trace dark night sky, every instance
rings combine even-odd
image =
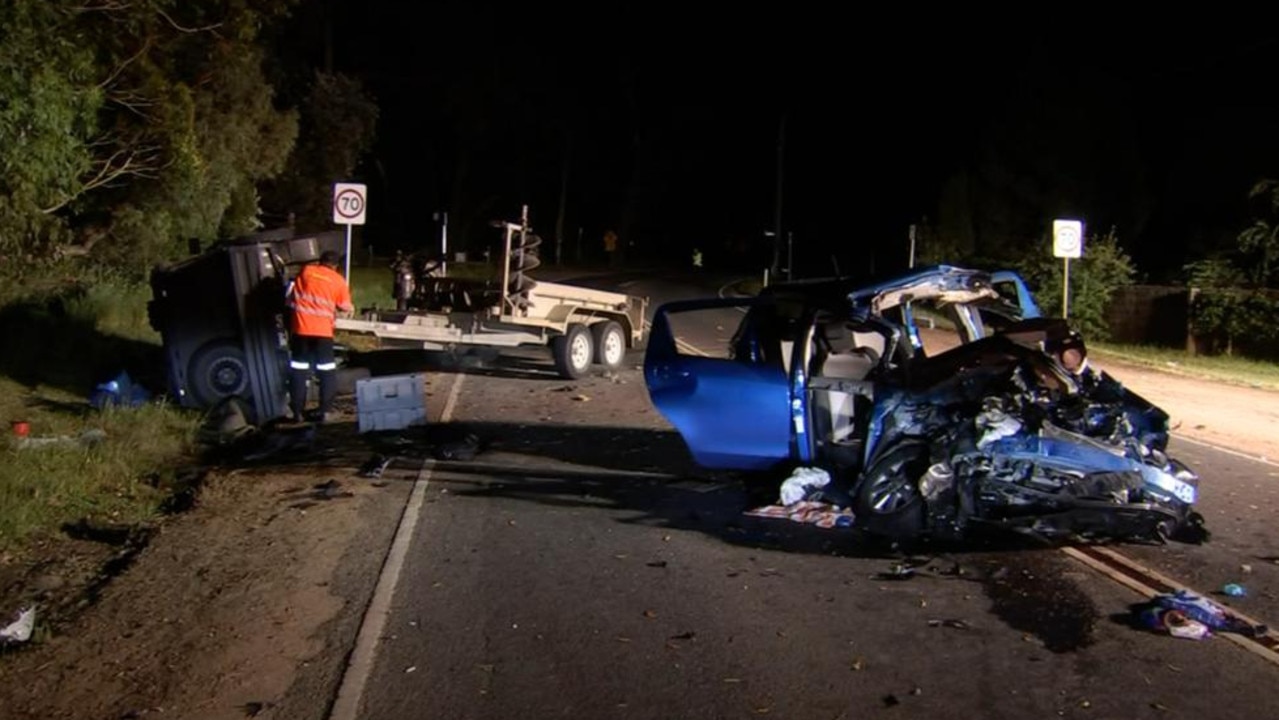
[[[567,138],[571,136],[567,243],[582,227],[589,256],[605,227],[628,227],[639,257],[683,256],[694,241],[709,249],[735,238],[758,243],[773,221],[778,123],[787,114],[784,221],[809,264],[836,251],[843,262],[904,260],[907,224],[938,216],[943,190],[959,172],[1012,196],[1039,197],[1051,210],[1083,216],[1095,232],[1114,224],[1123,243],[1149,276],[1172,274],[1193,253],[1231,238],[1247,223],[1246,192],[1258,178],[1279,173],[1279,126],[1271,80],[1278,43],[1251,29],[1265,24],[1243,17],[1218,25],[1201,17],[1128,31],[1103,18],[1044,19],[981,30],[973,18],[925,17],[924,11],[869,21],[846,9],[751,15],[653,4],[553,11],[535,3],[501,11],[481,2],[334,1],[336,70],[362,76],[382,107],[378,145],[358,174],[370,184],[370,241],[406,246],[425,241],[431,211],[459,207],[465,217],[450,220],[456,237],[471,218],[469,243],[483,243],[485,219],[513,218],[526,202],[542,235],[552,236]],[[986,238],[1034,236],[1050,219],[1021,212],[980,230]],[[300,17],[298,42],[320,58],[324,37]],[[982,224],[1002,213],[993,201],[973,206]]]

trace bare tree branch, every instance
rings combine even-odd
[[[84,230],[81,234],[84,239],[80,244],[59,246],[55,251],[60,257],[83,257],[88,255],[99,240],[112,234],[109,230],[98,225],[94,225]]]
[[[187,33],[197,33],[210,31],[219,28],[223,23],[220,22],[197,28],[188,28],[180,25],[162,10],[157,8],[156,12],[167,21],[169,25],[180,32]]]
[[[131,7],[131,3],[123,0],[103,0],[99,2],[88,2],[84,5],[67,8],[68,12],[79,13],[102,12],[118,12],[126,10]]]
[[[149,121],[153,120],[144,108],[152,108],[158,104],[153,98],[134,91],[121,91],[113,93],[108,93],[106,97],[107,101],[122,107],[143,119]]]
[[[163,165],[159,162],[163,149],[158,145],[135,145],[131,146],[121,143],[119,149],[95,163],[95,169],[92,176],[82,182],[76,192],[68,194],[55,204],[41,209],[43,214],[51,214],[61,209],[77,198],[96,189],[115,185],[127,177],[155,179]]]
[[[98,85],[98,89],[104,89],[109,85],[114,82],[119,75],[131,64],[144,54],[151,47],[151,39],[149,35],[144,41],[140,49],[133,55],[125,60],[112,70],[109,76]]]

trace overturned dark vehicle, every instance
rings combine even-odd
[[[936,266],[864,286],[842,279],[771,286],[756,298],[683,301],[663,305],[655,315],[645,362],[646,381],[652,402],[679,431],[697,462],[714,469],[779,471],[804,466],[825,468],[832,479],[821,495],[853,509],[857,525],[872,533],[899,538],[959,538],[978,527],[1002,527],[1050,540],[1203,538],[1202,519],[1195,511],[1198,475],[1166,454],[1169,416],[1109,376],[1090,367],[1084,340],[1061,319],[1043,317],[1023,280],[1015,274]],[[677,331],[708,312],[714,324],[736,323],[737,329],[723,357],[706,357],[676,341]]]

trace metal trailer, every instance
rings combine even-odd
[[[297,236],[289,229],[277,229],[223,242],[182,261],[153,268],[150,280],[154,296],[147,307],[151,326],[162,335],[169,392],[182,407],[207,409],[232,396],[246,401],[253,422],[263,423],[287,413],[287,370],[288,354],[284,292],[289,276],[300,266],[319,257],[322,250],[341,250],[343,238],[339,231]]]
[[[484,282],[444,277],[419,277],[413,307],[391,311],[363,310],[357,317],[337,319],[336,328],[341,331],[373,335],[386,345],[417,347],[436,350],[454,350],[464,346],[511,348],[526,346],[548,346],[559,375],[571,379],[582,377],[594,363],[613,370],[623,363],[627,349],[642,346],[648,298],[566,284],[535,281],[526,273],[539,265],[536,254],[540,239],[530,231],[526,206],[519,223],[499,222],[494,225],[504,230],[501,285],[496,293]]]

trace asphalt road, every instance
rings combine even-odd
[[[1217,637],[1199,642],[1159,636],[1129,627],[1127,609],[1142,598],[1055,550],[989,542],[908,557],[851,541],[848,533],[742,514],[774,498],[693,466],[679,440],[648,402],[636,354],[619,375],[567,382],[550,374],[549,365],[513,360],[456,375],[456,402],[440,433],[476,432],[486,449],[472,462],[440,463],[423,471],[416,523],[378,640],[357,716],[368,718],[851,718],[872,715],[941,718],[1148,718],[1265,717],[1279,669]],[[1229,601],[1254,616],[1279,623],[1279,544],[1274,524],[1278,467],[1174,440],[1172,450],[1204,476],[1201,507],[1213,536],[1203,546],[1123,547],[1122,552],[1206,592],[1240,581],[1250,596]],[[715,286],[628,278],[630,291],[662,298],[703,296]],[[690,331],[693,344],[712,344],[733,331],[731,314]],[[890,579],[895,565],[916,565],[913,580]]]

